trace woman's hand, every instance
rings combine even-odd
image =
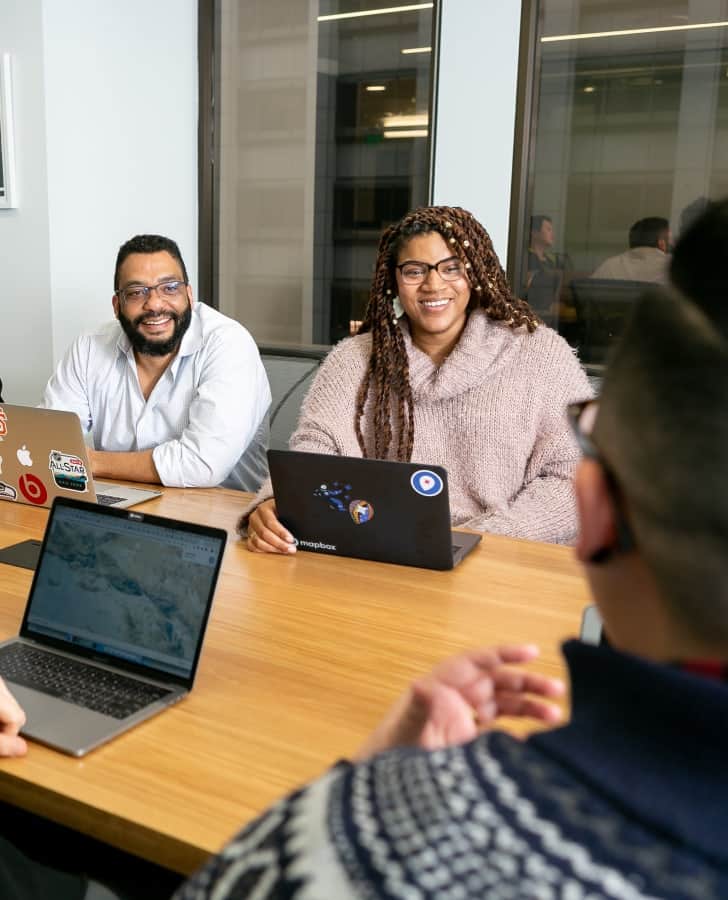
[[[275,499],[269,499],[260,504],[249,516],[247,530],[247,547],[251,552],[270,553],[283,553],[288,554],[296,552],[296,546],[295,539],[280,522],[276,515]]]
[[[563,681],[514,668],[508,664],[528,662],[539,654],[538,647],[523,644],[479,650],[453,657],[440,664],[427,676],[413,683],[407,692],[398,700],[359,751],[355,758],[360,761],[378,752],[400,746],[416,746],[433,750],[464,743],[473,739],[499,716],[519,716],[535,718],[548,723],[557,723],[562,715],[561,708],[549,699],[563,696],[565,690]]]

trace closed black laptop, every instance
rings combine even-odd
[[[481,539],[481,535],[451,531],[446,469],[438,466],[278,450],[269,450],[269,466],[279,518],[296,539],[300,549],[435,569],[452,569]]]
[[[0,645],[0,672],[28,715],[23,735],[78,757],[183,698],[192,688],[226,541],[224,530],[63,498],[54,499],[19,636]]]

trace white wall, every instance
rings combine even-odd
[[[0,209],[0,376],[4,383],[3,396],[22,402],[33,402],[39,395],[46,378],[52,352],[47,187],[43,75],[42,0],[0,0],[0,53],[7,52],[12,55],[15,141],[19,203],[18,209]]]
[[[507,255],[521,7],[520,0],[497,2],[482,0],[443,0],[441,18],[440,71],[434,154],[434,203],[462,206],[471,211],[487,229],[504,268]]]
[[[0,0],[0,49],[14,53],[19,209],[0,212],[0,309],[5,327],[13,317],[13,345],[0,351],[0,376],[4,379],[6,400],[35,403],[53,366],[76,334],[110,318],[115,256],[121,242],[138,232],[159,232],[174,238],[180,246],[194,287],[197,277],[197,0],[73,0]]]
[[[167,234],[178,242],[194,286],[197,272],[197,0],[73,0],[44,0],[45,77],[54,358],[62,354],[79,330],[110,318],[114,262],[119,245],[139,232]]]

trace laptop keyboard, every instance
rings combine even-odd
[[[28,646],[21,643],[14,643],[0,648],[0,673],[4,678],[13,682],[88,709],[119,719],[123,719],[168,694],[169,690],[145,683],[101,668]]]
[[[119,503],[123,498],[117,496],[104,494],[97,494],[96,497],[98,504],[103,505],[113,505]]]

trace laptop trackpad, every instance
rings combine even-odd
[[[94,745],[101,739],[109,736],[110,727],[121,726],[119,722],[110,717],[8,681],[9,687],[26,714],[26,724],[20,732],[25,736],[65,752],[75,755]]]

